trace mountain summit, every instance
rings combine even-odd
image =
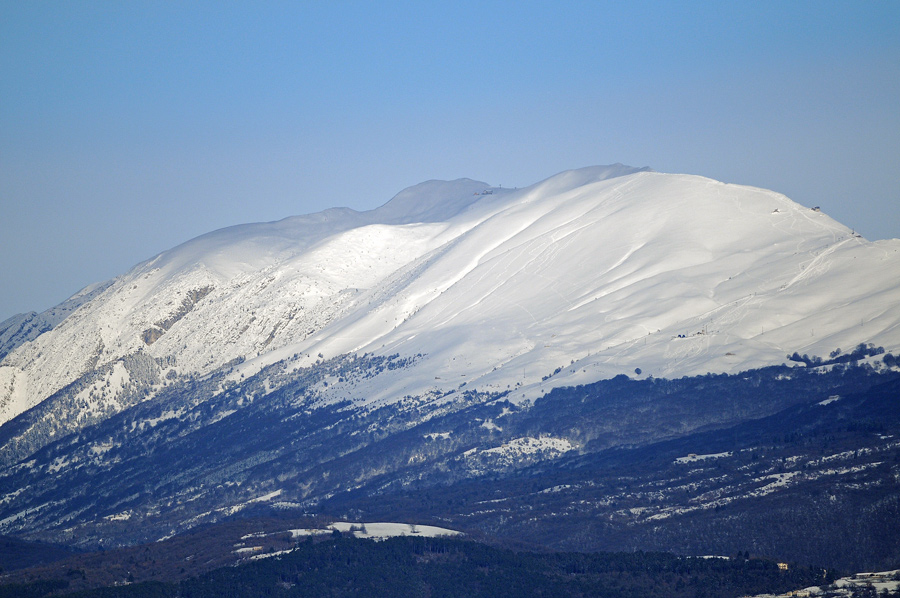
[[[383,206],[365,213],[342,208],[270,223],[236,226],[204,235],[146,261],[125,274],[69,301],[64,317],[18,316],[0,324],[5,356],[0,364],[0,421],[6,421],[75,384],[82,387],[85,423],[114,412],[132,402],[152,397],[168,376],[203,376],[229,363],[237,380],[287,357],[299,367],[347,353],[416,356],[416,365],[394,379],[385,375],[360,398],[353,388],[336,381],[324,394],[334,400],[394,401],[403,396],[445,392],[464,383],[484,391],[516,389],[515,399],[531,399],[558,385],[584,383],[637,371],[657,377],[735,371],[782,362],[790,352],[820,354],[870,341],[893,349],[900,345],[900,240],[870,243],[816,209],[805,208],[772,191],[722,183],[705,178],[616,165],[567,171],[524,189],[500,189],[473,180],[429,181],[404,190]],[[145,382],[131,367],[154,369]]]
[[[676,550],[691,554],[731,554],[765,538],[770,553],[808,559],[811,545],[825,564],[856,567],[893,558],[895,545],[854,537],[854,555],[828,552],[846,539],[846,528],[874,530],[870,538],[895,537],[898,484],[897,351],[900,339],[900,239],[870,243],[822,213],[770,191],[617,165],[564,172],[525,189],[505,189],[470,180],[431,181],[409,188],[380,208],[365,212],[343,209],[214,231],[162,253],[113,280],[86,289],[47,313],[16,316],[0,327],[0,533],[85,547],[153,541],[241,514],[291,513],[392,522],[397,517],[581,550]],[[803,537],[825,512],[835,520],[811,544]]]

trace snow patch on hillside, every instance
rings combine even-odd
[[[687,456],[676,458],[674,463],[685,464],[695,463],[712,459],[717,459],[731,457],[733,453],[729,451],[729,452],[710,454],[704,454],[700,455],[696,454],[689,454]]]
[[[328,527],[344,533],[350,533],[357,538],[376,539],[385,539],[390,537],[407,536],[436,537],[461,535],[459,531],[433,526],[402,523],[390,523],[380,522],[368,523],[336,522]]]

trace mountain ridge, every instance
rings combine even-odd
[[[523,189],[502,189],[471,180],[431,181],[404,191],[393,205],[361,213],[346,209],[215,231],[165,252],[43,314],[26,315],[0,324],[0,414],[0,533],[85,547],[154,541],[230,518],[268,512],[312,513],[352,521],[364,510],[392,518],[396,510],[457,529],[524,538],[542,534],[545,546],[658,548],[656,528],[685,539],[684,551],[745,550],[748,542],[765,536],[769,550],[792,556],[815,550],[831,563],[881,563],[897,554],[897,546],[874,536],[859,556],[831,548],[844,535],[840,520],[865,508],[865,530],[895,529],[898,446],[895,397],[900,339],[900,240],[870,243],[827,216],[772,191],[615,165],[569,171]],[[801,516],[812,522],[823,507],[835,513],[803,551],[766,531]]]
[[[489,392],[517,390],[517,400],[535,399],[556,385],[582,383],[640,370],[646,375],[667,376],[746,369],[777,363],[794,350],[819,354],[869,341],[891,349],[900,346],[900,293],[889,277],[900,278],[900,240],[869,243],[826,216],[768,190],[727,184],[691,175],[670,175],[618,164],[567,171],[523,189],[499,189],[474,180],[428,181],[403,190],[383,206],[367,212],[339,208],[269,223],[240,225],[208,233],[162,253],[84,295],[60,320],[41,323],[6,342],[10,348],[0,363],[0,416],[5,421],[76,384],[86,409],[85,421],[152,397],[174,377],[206,375],[230,363],[233,383],[281,359],[293,359],[296,368],[349,352],[421,355],[416,369],[367,390],[368,401],[391,402],[405,395],[442,394],[464,383]],[[141,352],[155,361],[154,383],[138,382],[123,360]],[[355,394],[354,387],[335,380],[322,394],[335,402]]]

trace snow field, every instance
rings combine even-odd
[[[736,371],[780,363],[793,351],[822,356],[866,341],[896,352],[900,345],[900,240],[869,243],[822,213],[805,208],[776,193],[693,176],[664,174],[617,165],[568,171],[522,190],[501,190],[473,180],[429,181],[403,191],[382,207],[364,214],[344,209],[215,231],[167,251],[90,293],[54,329],[18,347],[0,363],[0,422],[16,416],[91,370],[137,352],[175,361],[179,375],[204,375],[231,363],[234,382],[284,358],[301,368],[346,353],[422,355],[410,368],[379,373],[361,389],[353,382],[331,382],[319,392],[325,402],[351,398],[358,403],[383,404],[408,396],[445,396],[462,388],[509,392],[514,401],[534,400],[556,386],[588,383],[620,374],[665,377]],[[116,389],[100,397],[88,395],[94,413],[117,410]]]

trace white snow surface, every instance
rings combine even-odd
[[[272,222],[232,227],[204,235],[148,260],[90,294],[51,330],[17,347],[0,362],[0,423],[35,405],[86,372],[138,351],[176,359],[179,374],[204,374],[242,357],[234,376],[251,375],[264,366],[295,355],[298,367],[346,353],[422,355],[409,369],[384,371],[360,388],[334,381],[322,393],[325,400],[353,399],[361,403],[390,403],[406,395],[452,392],[462,384],[484,391],[513,389],[512,400],[534,399],[556,386],[587,383],[621,374],[664,377],[735,371],[784,362],[787,353],[827,356],[831,350],[870,342],[896,353],[900,345],[900,240],[868,242],[829,217],[768,190],[722,183],[698,176],[660,173],[616,165],[567,171],[523,190],[499,189],[474,180],[430,181],[404,190],[381,208],[363,213],[344,208]]]
[[[347,533],[351,533],[357,538],[380,539],[399,536],[416,535],[424,537],[456,536],[461,534],[461,532],[445,528],[433,526],[402,523],[389,523],[385,522],[367,523],[336,522],[328,527]]]
[[[682,457],[675,458],[675,463],[681,464],[692,463],[703,461],[710,459],[715,459],[731,457],[733,453],[729,451],[730,452],[726,452],[711,454],[692,454]]]

